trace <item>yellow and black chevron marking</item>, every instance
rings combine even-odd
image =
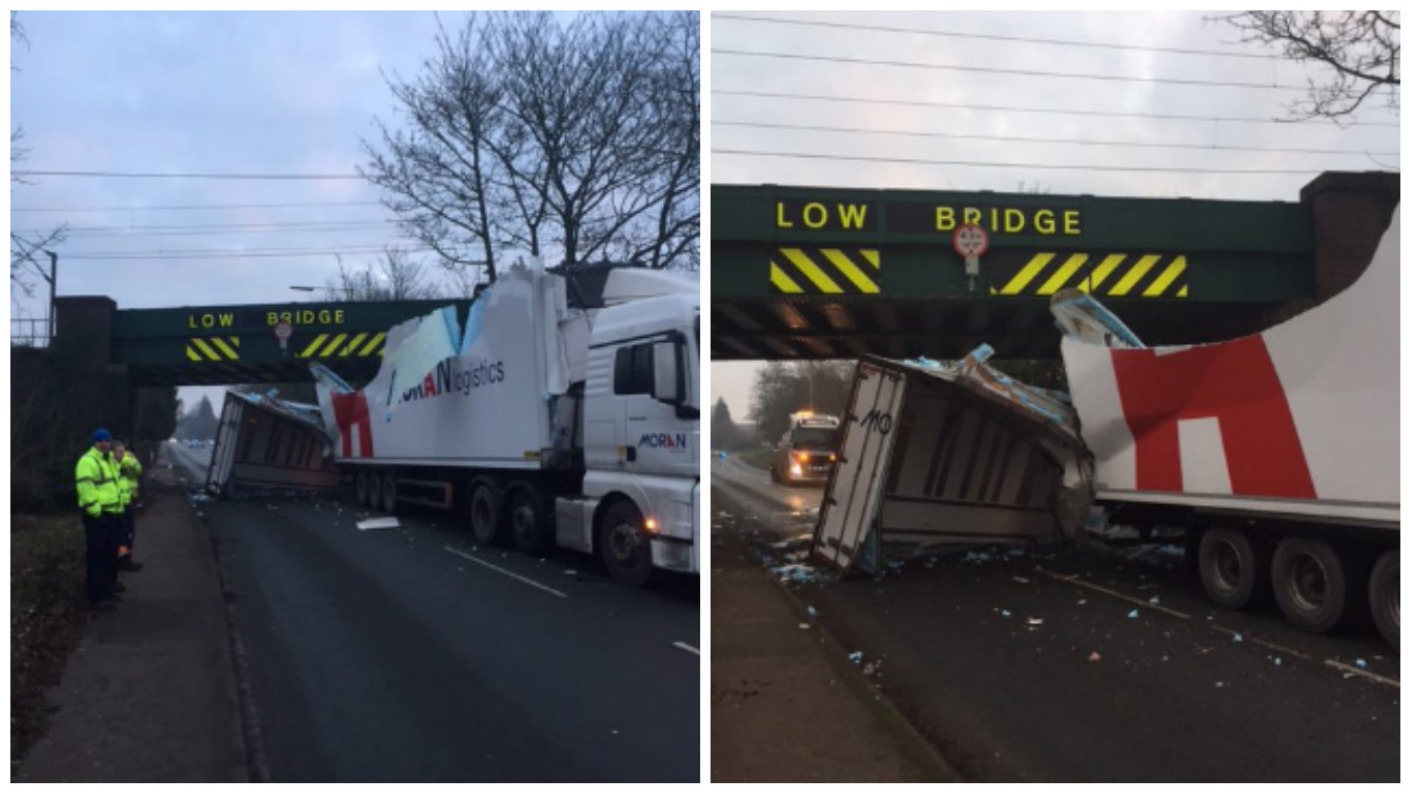
[[[836,248],[781,248],[774,251],[770,263],[770,280],[775,292],[786,294],[877,294],[881,291],[880,268],[880,253],[878,249]]]
[[[186,348],[186,358],[192,362],[206,362],[239,361],[240,340],[238,336],[222,337],[216,336],[188,337]]]
[[[368,357],[384,354],[384,346],[385,332],[368,332],[354,333],[324,333],[317,336],[296,353],[299,358]]]
[[[990,293],[998,296],[1049,296],[1060,290],[1073,288],[1102,297],[1151,298],[1188,298],[1187,260],[1185,256],[1133,255],[1113,253],[1096,259],[1084,253],[1064,254],[1043,252],[1018,265],[1009,277],[1006,272],[994,271],[994,285],[990,287]]]

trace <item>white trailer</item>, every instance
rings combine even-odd
[[[642,585],[656,568],[697,574],[699,506],[699,298],[696,278],[632,267],[593,268],[565,273],[515,266],[475,299],[463,324],[450,307],[388,330],[384,363],[375,378],[361,390],[352,390],[327,370],[314,366],[325,425],[336,428],[336,463],[354,479],[358,503],[387,512],[408,502],[462,510],[477,541],[512,544],[522,551],[540,553],[555,545],[598,554],[613,577],[631,585]]]
[[[1343,293],[1264,332],[1220,343],[1145,349],[1120,322],[1086,294],[1057,294],[1052,308],[1065,332],[1062,351],[1073,399],[1005,379],[976,358],[950,366],[874,359],[861,362],[845,421],[841,455],[827,490],[813,541],[816,555],[843,568],[874,568],[882,541],[918,542],[1052,539],[1074,535],[1095,503],[1123,525],[1183,527],[1209,599],[1233,609],[1273,596],[1289,623],[1319,633],[1339,626],[1358,603],[1367,605],[1383,637],[1397,649],[1399,630],[1400,422],[1399,383],[1400,237],[1397,211],[1363,275]]]
[[[229,496],[243,490],[286,489],[308,491],[330,490],[337,488],[339,476],[330,456],[330,443],[316,407],[281,401],[269,395],[227,391],[207,474],[206,488],[213,494]]]

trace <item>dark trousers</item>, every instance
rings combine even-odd
[[[116,547],[113,538],[111,515],[105,514],[98,517],[91,517],[85,512],[82,516],[85,536],[86,564],[86,592],[90,602],[97,603],[109,597],[113,592],[116,581]]]
[[[121,529],[118,544],[128,548],[129,552],[133,550],[135,538],[135,527],[134,510],[132,506],[128,505],[122,514],[116,515],[121,523]]]

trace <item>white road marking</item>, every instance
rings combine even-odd
[[[568,598],[567,594],[539,583],[498,566],[480,559],[449,546],[445,546],[444,550],[459,557],[491,569],[524,583],[562,598]]]
[[[682,642],[677,641],[672,644],[676,647],[691,653],[697,656],[700,656],[700,651],[696,648]]]
[[[1113,590],[1082,580],[1076,575],[1064,576],[1039,568],[1038,572],[1050,578],[1088,588],[1143,607],[1155,610],[1183,619],[1191,619],[1190,615],[1159,605],[1153,604],[1146,600],[1129,596]]]
[[[1338,661],[1330,659],[1325,659],[1324,664],[1347,673],[1352,673],[1369,679],[1377,682],[1399,688],[1400,684],[1398,680],[1378,675]]]

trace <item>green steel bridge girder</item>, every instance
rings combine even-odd
[[[220,382],[267,381],[268,373],[254,370],[258,367],[276,365],[287,371],[291,366],[304,370],[310,361],[378,363],[385,342],[373,344],[377,337],[395,325],[448,305],[456,305],[461,316],[467,311],[469,300],[427,300],[419,301],[311,303],[205,306],[160,309],[124,309],[112,313],[112,363],[137,368],[181,369],[208,381],[201,373],[215,374],[217,369],[229,378]],[[274,333],[276,323],[287,320],[293,333],[283,348]]]
[[[1117,198],[981,192],[938,192],[758,186],[712,185],[711,279],[714,299],[767,299],[786,294],[850,293],[866,299],[950,297],[1003,300],[1045,297],[1059,288],[1084,285],[1112,304],[1150,298],[1231,303],[1279,303],[1316,296],[1311,210],[1301,203]],[[953,227],[968,220],[988,231],[990,248],[979,260],[979,275],[970,281],[952,244]],[[805,279],[818,270],[824,274],[810,283]],[[847,272],[863,272],[847,284]],[[1124,281],[1128,290],[1108,293]],[[1092,277],[1110,276],[1102,286]]]

